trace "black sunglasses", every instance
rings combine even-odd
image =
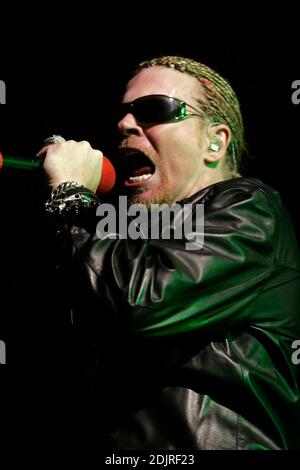
[[[120,121],[125,115],[129,113],[133,114],[137,121],[143,124],[155,124],[180,121],[191,116],[197,116],[204,117],[204,114],[200,112],[192,106],[181,100],[176,98],[163,95],[156,94],[152,95],[143,96],[129,103],[120,103],[119,108],[118,117]],[[187,105],[188,106],[198,113],[187,113],[186,109]]]

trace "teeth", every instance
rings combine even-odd
[[[153,174],[142,174],[144,175],[137,176],[133,176],[129,177],[129,181],[134,182],[139,182],[144,180],[148,180],[152,175]]]

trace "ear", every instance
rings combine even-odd
[[[231,130],[227,125],[223,124],[216,124],[212,123],[214,124],[210,124],[207,130],[208,142],[208,147],[206,152],[204,156],[204,160],[207,164],[211,164],[216,163],[221,160],[226,153],[229,144],[231,139]]]

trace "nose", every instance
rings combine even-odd
[[[138,124],[133,114],[129,113],[128,112],[118,123],[118,131],[121,136],[126,137],[130,136],[131,135],[136,135],[138,136],[143,134],[143,128],[139,125]]]

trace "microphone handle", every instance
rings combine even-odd
[[[4,166],[6,168],[11,168],[25,170],[31,170],[36,169],[39,167],[40,163],[39,161],[33,161],[25,159],[16,158],[11,156],[3,156],[0,151],[0,172]]]

